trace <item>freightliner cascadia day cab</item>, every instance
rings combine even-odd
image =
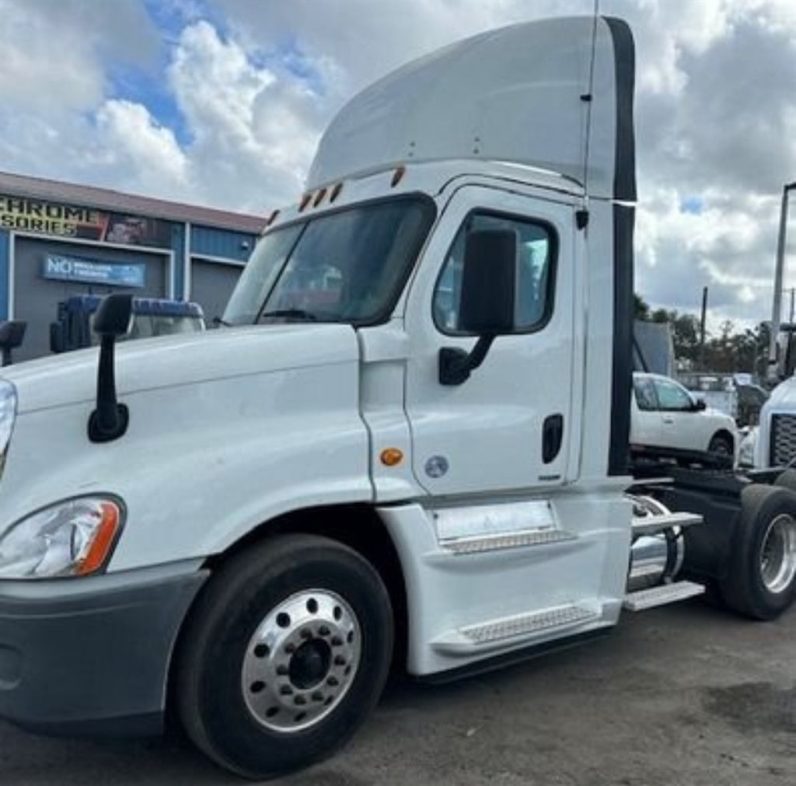
[[[0,716],[29,729],[60,733],[153,733],[174,717],[200,749],[225,768],[252,778],[269,777],[315,762],[347,741],[376,703],[392,664],[419,678],[449,679],[598,635],[617,624],[622,609],[638,610],[709,591],[730,608],[755,620],[775,618],[793,601],[796,570],[796,497],[789,472],[746,475],[681,471],[662,481],[635,481],[628,474],[635,183],[633,121],[634,52],[630,28],[615,18],[565,18],[526,23],[480,35],[403,67],[356,96],[335,118],[320,142],[305,196],[272,217],[223,315],[228,327],[208,333],[114,344],[130,323],[130,298],[109,296],[94,319],[102,346],[5,370],[0,391],[0,434],[4,456],[0,493]]]

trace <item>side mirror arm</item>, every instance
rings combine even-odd
[[[116,336],[112,334],[104,334],[101,338],[97,380],[97,391],[96,408],[91,414],[88,423],[88,431],[89,439],[93,442],[110,442],[120,437],[126,432],[129,422],[129,412],[126,405],[118,403],[117,398],[115,379],[115,348]]]
[[[98,309],[95,319],[95,329],[101,338],[97,377],[97,390],[96,407],[89,417],[88,424],[88,436],[91,441],[97,443],[109,442],[119,438],[126,432],[129,422],[129,411],[127,406],[118,402],[115,379],[115,344],[118,337],[126,334],[129,330],[132,319],[132,299],[130,295],[115,294],[107,296]]]
[[[446,347],[441,348],[439,352],[439,383],[448,386],[460,385],[468,379],[472,371],[478,368],[484,361],[495,338],[495,334],[488,334],[479,337],[474,347],[469,353],[460,348]]]

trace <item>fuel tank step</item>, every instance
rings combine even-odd
[[[634,537],[655,534],[673,527],[678,527],[682,528],[703,523],[703,519],[700,515],[684,512],[672,512],[661,515],[634,516],[632,520],[632,533]]]
[[[706,591],[704,586],[690,581],[680,581],[626,594],[623,604],[624,608],[631,611],[641,611],[694,597],[702,594]]]
[[[519,642],[552,632],[563,632],[601,619],[600,613],[590,608],[572,604],[568,604],[533,612],[496,619],[480,624],[463,627],[439,638],[432,644],[436,650],[450,654],[458,654],[463,655],[490,649],[508,643]]]

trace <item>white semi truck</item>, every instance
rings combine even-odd
[[[110,296],[94,320],[102,347],[9,368],[0,387],[0,716],[28,728],[57,733],[153,733],[171,716],[212,760],[246,777],[265,778],[310,764],[341,746],[375,706],[392,663],[420,678],[448,679],[598,636],[615,626],[621,614],[711,591],[730,608],[752,619],[773,619],[792,604],[796,571],[796,498],[789,473],[750,476],[680,471],[664,482],[636,482],[628,475],[635,184],[633,118],[634,52],[629,27],[615,18],[568,18],[521,24],[474,37],[402,68],[356,96],[335,118],[320,143],[304,197],[273,216],[229,303],[219,331],[114,345],[130,324],[130,298]]]

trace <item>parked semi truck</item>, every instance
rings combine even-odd
[[[789,473],[732,474],[679,471],[661,482],[634,481],[627,469],[632,364],[634,151],[633,108],[634,53],[630,29],[617,18],[565,18],[515,25],[461,42],[400,69],[357,95],[334,119],[319,144],[305,195],[274,215],[226,308],[224,330],[115,345],[131,324],[131,298],[110,295],[94,319],[102,346],[5,370],[0,388],[0,715],[26,728],[59,733],[152,733],[176,717],[199,748],[222,766],[250,778],[269,777],[310,764],[346,742],[377,702],[392,662],[418,678],[449,679],[595,637],[616,626],[623,608],[637,611],[710,591],[731,609],[755,620],[773,619],[792,604],[796,571],[796,498]]]
[[[194,333],[205,329],[204,315],[200,304],[175,300],[151,298],[134,298],[132,302],[132,324],[123,339],[156,337],[181,333]],[[98,295],[77,295],[68,298],[58,304],[57,320],[50,324],[50,348],[53,353],[60,353],[85,348],[97,343],[97,336],[92,330],[92,321],[103,298]]]

